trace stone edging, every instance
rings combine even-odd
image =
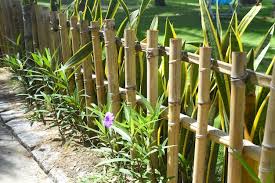
[[[67,183],[71,182],[62,169],[55,167],[55,162],[59,156],[59,152],[55,152],[50,145],[45,144],[41,143],[47,139],[47,132],[44,130],[37,130],[37,126],[40,124],[33,124],[32,126],[30,121],[24,118],[24,114],[25,110],[20,102],[12,105],[8,102],[4,101],[0,101],[0,122],[4,124],[12,133],[15,138],[20,142],[20,144],[24,146],[38,164],[43,171],[56,183]]]

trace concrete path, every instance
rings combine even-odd
[[[12,135],[9,130],[5,128],[1,122],[0,125],[0,183],[51,183],[47,176],[40,168],[36,162],[32,159],[30,155],[27,151]]]

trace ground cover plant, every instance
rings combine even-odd
[[[142,95],[146,97],[146,74],[145,53],[138,52],[138,90],[145,105],[144,109],[139,107],[134,109],[124,104],[118,116],[108,113],[108,105],[104,107],[92,106],[86,110],[81,103],[83,99],[77,87],[72,94],[69,88],[69,78],[74,77],[73,73],[68,75],[66,70],[81,63],[85,57],[91,53],[87,49],[92,51],[91,44],[87,44],[75,55],[67,61],[64,65],[56,60],[56,55],[47,50],[43,53],[37,52],[22,58],[18,56],[5,56],[2,62],[10,66],[24,86],[26,99],[35,112],[36,116],[42,120],[52,120],[52,126],[58,126],[64,141],[73,141],[94,147],[105,153],[109,160],[98,165],[104,165],[118,177],[124,177],[118,181],[159,182],[166,182],[170,177],[166,177],[166,158],[167,128],[167,122],[161,118],[161,104],[167,105],[168,57],[164,56],[160,59],[159,72],[159,93],[163,94],[154,110]],[[248,62],[247,67],[252,70],[265,72],[270,75],[275,59],[271,60],[269,51],[273,44],[272,40],[274,29],[274,25],[269,19],[264,22],[268,25],[263,35],[256,37],[262,40],[257,44],[250,44],[245,34],[254,23],[258,21],[257,14],[263,8],[261,4],[255,5],[244,15],[239,16],[236,10],[229,19],[229,26],[219,19],[219,11],[216,12],[216,21],[211,17],[204,1],[200,1],[199,5],[191,3],[196,12],[201,12],[201,21],[194,35],[186,36],[186,32],[182,33],[180,29],[174,28],[182,15],[167,18],[148,16],[147,7],[157,11],[154,7],[150,7],[150,1],[143,0],[138,8],[133,2],[127,7],[127,1],[111,1],[105,13],[100,1],[87,1],[81,9],[81,2],[77,0],[70,10],[71,14],[79,16],[79,20],[98,20],[102,25],[103,17],[110,18],[115,18],[120,22],[117,30],[117,36],[122,37],[124,29],[130,27],[136,30],[139,41],[146,42],[144,32],[149,26],[153,29],[159,29],[162,36],[161,45],[168,46],[170,37],[182,37],[188,39],[181,48],[189,48],[198,54],[198,45],[212,46],[213,52],[213,59],[231,63],[231,51],[248,51]],[[261,143],[269,93],[268,89],[256,88],[248,82],[247,86],[247,111],[245,133],[245,138],[257,144]],[[213,72],[211,78],[211,103],[209,125],[219,128],[228,133],[229,127],[229,116],[230,90],[229,77]],[[183,75],[181,80],[182,84],[181,112],[196,119],[197,110],[198,66],[185,63],[182,63]],[[194,134],[182,128],[179,146],[179,180],[191,183],[194,149]],[[207,182],[225,182],[227,162],[226,163],[227,149],[212,142],[209,145],[207,174]],[[124,54],[122,45],[118,50],[118,57],[120,86],[124,87],[125,80],[124,75]],[[151,164],[150,154],[157,153],[159,161],[158,166],[153,170],[146,165]],[[95,129],[89,127],[85,122],[86,117],[91,117],[96,125]],[[158,133],[157,143],[151,137],[156,125]],[[193,39],[196,42],[190,41],[193,36],[198,37],[202,29],[203,39]],[[57,3],[52,1],[51,8],[56,9]],[[167,8],[175,7],[182,2],[175,3]],[[103,63],[107,60],[103,52]],[[122,11],[117,11],[120,5]]]

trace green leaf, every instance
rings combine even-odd
[[[81,48],[66,62],[64,66],[62,66],[61,70],[65,70],[72,67],[77,65],[81,63],[85,58],[91,54],[93,49],[92,44],[92,42],[90,42],[88,43]]]
[[[118,0],[120,4],[124,10],[124,13],[125,11],[127,18],[128,16],[128,20],[130,20],[130,15],[129,10],[127,6],[124,1],[125,0]]]
[[[239,24],[238,29],[238,30],[240,34],[241,37],[242,35],[245,31],[248,26],[252,21],[258,13],[261,10],[262,6],[261,4],[256,4],[258,5],[253,6],[249,12],[245,15]]]
[[[252,169],[244,159],[241,154],[237,151],[233,149],[232,152],[233,150],[233,156],[237,159],[238,159],[240,163],[241,163],[244,168],[248,173],[253,180],[257,183],[261,183],[261,182],[257,175],[254,171],[253,168]]]
[[[271,43],[270,43],[273,36],[274,30],[274,25],[275,25],[274,23],[265,35],[260,43],[255,50],[255,55],[254,68],[255,72],[257,70],[259,66],[266,54],[269,48]]]
[[[131,161],[125,158],[115,158],[113,159],[112,159],[100,162],[100,163],[95,166],[96,167],[104,165],[109,165],[113,163],[120,162],[129,162]]]
[[[119,3],[118,0],[110,0],[110,1],[107,12],[105,19],[113,19],[115,16],[117,12],[119,7]]]
[[[158,30],[158,16],[155,16],[151,23],[150,28],[150,30]]]

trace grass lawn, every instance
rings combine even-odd
[[[157,7],[152,4],[145,12],[141,21],[141,24],[139,28],[144,34],[144,37],[146,31],[150,26],[152,20],[156,15],[159,16],[159,41],[161,42],[163,38],[164,34],[165,20],[167,16],[174,25],[177,35],[184,40],[189,41],[202,41],[202,34],[200,20],[200,13],[199,9],[198,0],[166,0],[168,6],[162,7]],[[249,51],[249,48],[256,47],[259,42],[275,20],[275,19],[270,17],[272,10],[272,0],[264,0],[263,3],[263,7],[262,9],[250,25],[244,34],[242,40],[245,45],[245,51]],[[138,8],[142,0],[124,0],[129,7],[131,11],[132,11]],[[275,50],[275,39],[273,38],[267,57],[269,61],[274,56]],[[239,11],[239,22],[242,16],[252,7],[250,6],[240,6]],[[125,15],[122,9],[120,10],[116,18],[116,23],[118,26],[125,16]],[[228,24],[229,19],[222,19],[223,29],[226,29]],[[107,5],[109,0],[103,0],[104,8]],[[49,0],[40,0],[43,2],[49,2]],[[226,7],[222,12],[227,12]]]

